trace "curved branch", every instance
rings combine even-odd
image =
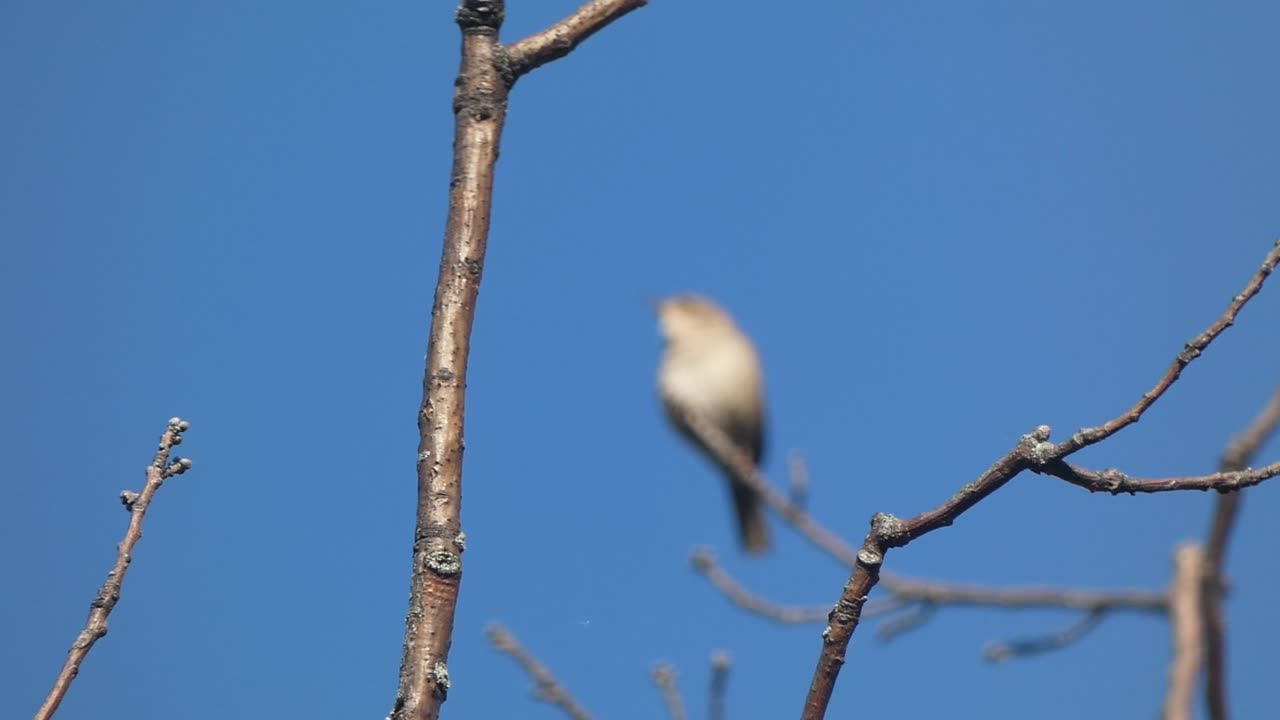
[[[972,482],[967,484],[940,506],[905,521],[880,512],[872,517],[870,530],[857,554],[857,561],[823,633],[823,643],[802,714],[802,720],[817,720],[824,716],[850,640],[859,623],[863,607],[872,588],[877,584],[885,553],[890,549],[904,546],[930,532],[949,525],[964,512],[1000,488],[1024,470],[1054,463],[1087,446],[1107,438],[1136,421],[1178,378],[1184,368],[1232,323],[1241,309],[1259,290],[1280,259],[1280,244],[1278,240],[1267,254],[1262,264],[1218,319],[1184,347],[1155,386],[1124,414],[1100,426],[1080,430],[1064,443],[1049,444],[1050,427],[1042,425],[1020,439],[1016,446]]]
[[[49,693],[34,715],[34,720],[46,720],[54,715],[87,655],[97,641],[107,634],[107,619],[119,600],[125,575],[130,565],[135,547],[142,535],[142,527],[146,512],[156,493],[166,479],[184,473],[192,467],[191,460],[184,458],[169,459],[171,449],[182,442],[182,433],[191,427],[187,421],[175,417],[169,420],[166,430],[162,433],[156,453],[146,470],[146,480],[141,492],[123,491],[120,496],[125,508],[131,515],[123,540],[117,545],[116,558],[104,582],[91,604],[85,626],[74,641]]]
[[[1075,643],[1099,625],[1107,614],[1107,610],[1096,610],[1087,614],[1063,630],[1043,637],[989,644],[984,650],[984,657],[989,661],[995,663],[1003,662],[1014,658],[1027,657],[1055,651]]]
[[[486,630],[486,636],[495,648],[513,658],[535,682],[534,696],[538,699],[561,708],[573,720],[592,720],[592,716],[587,713],[577,702],[555,679],[548,670],[521,646],[511,633],[499,625],[491,624]]]
[[[1225,559],[1229,538],[1238,514],[1244,493],[1232,493],[1220,496],[1217,500],[1206,544],[1201,604],[1204,631],[1206,675],[1205,698],[1210,720],[1228,720],[1227,690],[1225,621],[1222,605]],[[1255,419],[1229,443],[1220,460],[1219,469],[1226,472],[1243,470],[1250,465],[1254,457],[1280,424],[1280,389],[1278,389]]]
[[[1233,325],[1238,313],[1261,289],[1265,281],[1280,260],[1280,240],[1278,240],[1243,289],[1232,299],[1224,313],[1204,331],[1187,342],[1152,389],[1143,394],[1127,412],[1099,426],[1079,430],[1068,440],[1055,449],[1054,459],[1062,458],[1108,437],[1138,420],[1172,385],[1180,376],[1181,372],[1209,346],[1220,334]]]

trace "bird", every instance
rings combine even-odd
[[[769,548],[770,540],[759,493],[741,482],[729,467],[719,462],[688,425],[685,412],[692,412],[713,424],[731,440],[758,466],[763,456],[765,432],[765,411],[762,368],[755,346],[724,309],[708,298],[690,293],[668,297],[654,302],[660,334],[665,342],[657,373],[657,389],[668,419],[678,432],[718,466],[728,483],[737,522],[741,547],[749,554],[761,554]]]

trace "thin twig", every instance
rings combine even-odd
[[[1255,295],[1280,258],[1280,242],[1276,242],[1241,293],[1234,297],[1224,313],[1210,327],[1187,344],[1153,388],[1124,414],[1100,426],[1080,430],[1067,441],[1056,445],[1049,442],[1050,428],[1042,425],[1021,438],[1015,447],[972,482],[964,486],[943,504],[905,521],[883,513],[872,516],[870,529],[857,553],[857,561],[823,633],[823,643],[801,716],[802,720],[817,720],[824,717],[851,637],[858,626],[863,607],[872,588],[877,584],[885,553],[892,548],[903,547],[924,535],[951,524],[962,514],[1025,470],[1059,461],[1080,449],[1109,437],[1138,419],[1176,380],[1184,369],[1227,327],[1231,325],[1241,308]]]
[[[1173,655],[1170,664],[1168,685],[1161,716],[1163,720],[1191,720],[1195,682],[1200,669],[1203,653],[1200,601],[1200,585],[1204,567],[1204,551],[1198,544],[1188,543],[1177,547],[1174,557],[1174,577],[1171,586],[1170,623]]]
[[[698,549],[691,556],[691,563],[695,570],[704,577],[732,603],[745,610],[783,624],[811,624],[824,621],[830,611],[830,607],[813,607],[801,608],[784,606],[765,599],[746,590],[724,571],[715,561],[713,556],[706,550]]]
[[[725,651],[720,650],[713,653],[711,659],[711,671],[708,701],[708,720],[725,720],[725,712],[728,682],[732,662],[729,654]]]
[[[512,657],[525,671],[535,683],[534,696],[538,699],[561,708],[573,720],[591,720],[592,716],[585,711],[577,702],[555,679],[548,670],[523,648],[509,631],[497,624],[491,624],[486,630],[486,635],[492,645],[498,650]]]
[[[1183,350],[1178,353],[1165,373],[1151,390],[1143,394],[1128,411],[1100,426],[1081,429],[1055,451],[1055,458],[1062,458],[1108,437],[1129,425],[1138,421],[1145,411],[1168,390],[1179,377],[1182,371],[1195,359],[1223,332],[1233,324],[1239,312],[1261,289],[1265,281],[1280,260],[1280,241],[1277,241],[1259,268],[1238,294],[1234,296],[1223,314],[1204,331],[1186,343]]]
[[[593,34],[624,15],[647,4],[647,0],[591,0],[580,7],[572,14],[551,27],[509,45],[507,52],[514,79],[519,77],[540,66],[569,54],[583,41]]]
[[[107,619],[119,600],[124,578],[132,559],[134,548],[142,535],[142,526],[146,512],[156,493],[166,479],[184,473],[192,467],[192,461],[186,458],[169,459],[172,448],[182,442],[182,433],[191,427],[187,421],[174,417],[160,437],[156,452],[146,470],[146,480],[141,492],[123,491],[120,496],[125,508],[131,515],[123,540],[117,545],[116,559],[103,584],[92,602],[84,628],[75,639],[49,693],[35,714],[35,720],[46,720],[54,715],[87,655],[97,641],[107,634]]]
[[[1028,657],[1058,650],[1075,643],[1096,627],[1108,614],[1106,610],[1096,610],[1086,614],[1081,618],[1062,630],[1042,637],[994,643],[989,644],[984,650],[983,655],[989,661],[995,663],[1003,662],[1015,658]]]
[[[1222,602],[1226,553],[1231,532],[1238,516],[1243,492],[1218,496],[1206,542],[1205,565],[1201,603],[1204,630],[1206,679],[1205,688],[1205,701],[1210,720],[1228,720],[1229,714],[1227,686],[1225,621]],[[1280,389],[1277,389],[1264,408],[1244,430],[1231,440],[1220,459],[1219,469],[1226,472],[1243,470],[1251,464],[1255,456],[1280,424]]]
[[[1251,470],[1221,471],[1201,476],[1149,479],[1134,478],[1115,469],[1095,471],[1079,467],[1059,460],[1031,469],[1037,473],[1054,476],[1092,492],[1107,492],[1113,495],[1191,490],[1231,492],[1255,485],[1280,474],[1280,462]]]
[[[676,685],[676,675],[674,667],[668,664],[659,664],[652,669],[652,678],[660,691],[667,709],[670,720],[688,720],[684,704]]]
[[[455,18],[462,35],[461,60],[453,97],[455,126],[448,209],[425,361],[422,402],[418,413],[417,504],[410,589],[399,681],[389,720],[436,720],[450,685],[447,663],[460,584],[465,537],[461,525],[463,433],[467,367],[478,292],[486,256],[494,173],[511,85],[517,76],[544,62],[567,54],[581,39],[625,13],[607,9],[635,5],[634,0],[596,0],[587,5],[596,10],[584,17],[586,6],[548,31],[554,39],[566,34],[571,39],[567,47],[553,41],[551,50],[539,51],[540,43],[517,43],[514,48],[520,67],[512,69],[510,50],[497,41],[505,12],[504,0],[461,0]]]

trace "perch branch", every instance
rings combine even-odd
[[[964,486],[943,504],[905,521],[883,513],[876,513],[871,520],[871,527],[857,554],[857,561],[824,630],[821,650],[801,716],[802,720],[817,720],[824,717],[851,637],[857,626],[868,595],[877,582],[885,553],[892,548],[902,547],[930,532],[950,525],[962,514],[1025,470],[1052,464],[1085,447],[1107,438],[1136,421],[1177,379],[1185,367],[1203,352],[1214,339],[1233,323],[1240,310],[1259,290],[1280,259],[1280,242],[1276,242],[1241,292],[1232,299],[1224,313],[1207,329],[1188,342],[1153,388],[1124,414],[1100,426],[1079,430],[1069,440],[1055,445],[1049,442],[1050,427],[1042,425],[1020,439],[1015,447],[972,482]]]
[[[674,666],[666,664],[659,664],[653,668],[652,675],[655,685],[659,688],[668,712],[669,720],[688,720],[683,701],[676,686]]]
[[[146,470],[145,482],[141,492],[123,491],[120,497],[130,517],[124,537],[118,545],[114,563],[93,601],[84,627],[73,642],[63,666],[55,679],[53,686],[34,716],[35,720],[46,720],[54,715],[87,655],[97,641],[106,635],[108,617],[118,602],[126,573],[131,562],[134,549],[142,534],[142,526],[146,512],[156,493],[166,479],[184,473],[193,466],[188,458],[170,458],[171,449],[182,442],[182,434],[191,427],[187,421],[174,417],[161,435],[156,452]]]
[[[1201,604],[1204,631],[1206,676],[1205,700],[1210,720],[1228,720],[1227,692],[1225,619],[1222,604],[1226,550],[1243,498],[1243,493],[1229,493],[1217,498],[1206,545]],[[1274,433],[1280,421],[1280,389],[1278,389],[1255,419],[1227,445],[1219,464],[1219,470],[1226,472],[1239,471],[1247,468],[1261,448]]]
[[[508,49],[497,41],[506,8],[503,0],[461,0],[455,18],[462,35],[461,59],[453,99],[455,131],[448,209],[425,361],[422,402],[418,413],[417,504],[410,588],[401,666],[396,697],[388,720],[436,720],[450,684],[447,662],[462,571],[462,554],[465,543],[461,520],[465,387],[471,335],[488,240],[494,172],[511,84],[515,81]],[[586,10],[629,4],[595,0],[551,30],[586,37],[623,13],[599,15]],[[552,52],[538,52],[539,42],[516,46],[524,71],[567,53],[575,43]]]
[[[525,671],[535,683],[534,695],[537,699],[559,707],[573,720],[591,720],[592,716],[585,711],[577,702],[555,679],[548,670],[529,654],[505,628],[495,624],[486,628],[486,634],[491,644],[499,651],[511,656]]]

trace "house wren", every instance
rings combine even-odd
[[[735,324],[726,312],[708,299],[687,295],[668,298],[656,303],[660,332],[666,343],[658,370],[657,387],[669,420],[682,435],[714,461],[715,457],[688,426],[683,412],[693,412],[716,426],[758,465],[763,453],[764,411],[761,365],[752,342]],[[729,484],[743,548],[749,553],[759,553],[768,549],[769,539],[760,498],[756,492],[740,482],[729,468],[716,461]]]

